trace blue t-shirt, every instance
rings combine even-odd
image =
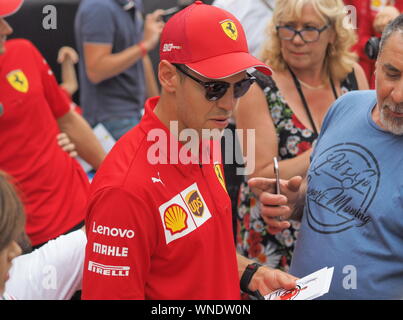
[[[145,78],[142,59],[120,74],[96,84],[91,83],[86,74],[83,47],[85,42],[91,43],[112,44],[112,53],[118,53],[132,46],[141,41],[143,37],[142,0],[135,0],[136,11],[126,11],[122,8],[126,0],[82,0],[75,18],[75,33],[78,51],[81,57],[79,68],[80,90],[80,102],[85,117],[93,127],[99,122],[116,118],[130,118],[136,116],[136,111],[143,108],[145,97]]]
[[[292,262],[290,273],[302,277],[326,266],[335,268],[330,290],[324,299],[403,299],[403,136],[398,136],[381,129],[372,119],[372,111],[376,104],[376,95],[374,91],[356,91],[346,94],[337,100],[326,115],[319,138],[311,158],[311,164],[307,175],[308,187],[302,224]]]

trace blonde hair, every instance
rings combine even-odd
[[[261,59],[276,71],[285,71],[287,66],[282,56],[280,40],[277,34],[276,26],[283,20],[287,18],[300,18],[302,15],[302,9],[307,4],[312,4],[315,10],[324,21],[330,24],[335,33],[335,42],[328,50],[325,60],[325,68],[329,68],[331,75],[338,81],[342,80],[353,70],[353,66],[357,59],[357,55],[351,51],[352,46],[356,43],[357,39],[356,35],[352,27],[346,25],[347,16],[342,0],[276,0],[276,5],[274,10],[272,19],[267,28],[268,39],[261,54]]]

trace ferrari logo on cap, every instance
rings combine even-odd
[[[28,80],[22,70],[14,70],[7,75],[7,79],[11,86],[16,90],[20,92],[24,93],[28,92],[29,86]]]
[[[220,23],[223,30],[227,36],[233,40],[237,40],[238,36],[238,32],[235,23],[231,20],[226,20]]]

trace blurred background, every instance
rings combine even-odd
[[[14,33],[8,38],[25,38],[33,42],[39,49],[51,67],[56,76],[57,80],[60,81],[60,66],[56,61],[59,48],[63,46],[69,46],[76,49],[74,34],[74,19],[80,0],[25,0],[24,5],[18,13],[6,19],[14,29]],[[173,7],[184,2],[184,0],[143,0],[145,14],[149,13],[159,8],[166,9]],[[46,30],[43,25],[44,18],[54,9],[48,6],[53,6],[56,10],[56,28]],[[149,53],[155,70],[159,59],[158,47]],[[78,92],[73,97],[77,104]],[[213,0],[205,0],[204,3],[211,4]],[[186,2],[194,2],[190,0]]]

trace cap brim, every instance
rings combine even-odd
[[[207,78],[218,79],[229,77],[238,73],[246,70],[250,68],[254,68],[258,70],[267,75],[272,75],[271,68],[250,54],[245,52],[233,52],[227,54],[214,57],[210,58],[200,61],[192,63],[187,63],[186,65],[193,70],[203,76]]]
[[[0,17],[4,18],[5,17],[9,16],[17,12],[23,4],[24,0],[2,0],[0,3]]]

